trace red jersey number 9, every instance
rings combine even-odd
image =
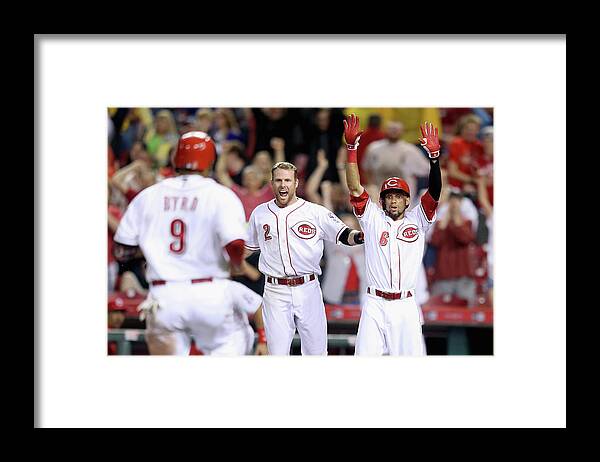
[[[170,229],[171,234],[176,240],[171,243],[169,247],[170,251],[176,254],[183,254],[185,251],[185,240],[186,226],[184,222],[180,219],[176,219],[171,222]]]

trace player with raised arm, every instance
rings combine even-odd
[[[424,250],[426,232],[436,219],[436,212],[442,184],[439,162],[440,147],[437,128],[428,122],[421,126],[422,138],[418,139],[429,156],[430,164],[428,191],[421,197],[419,205],[408,212],[410,201],[410,190],[407,182],[398,177],[391,177],[384,181],[380,190],[380,208],[372,201],[360,182],[357,160],[357,150],[361,134],[359,118],[353,114],[344,119],[344,137],[347,145],[348,157],[346,165],[346,179],[354,212],[364,232],[367,285],[367,301],[361,313],[355,348],[355,355],[401,355],[424,356],[426,352],[422,331],[423,317],[420,309],[415,301],[415,288]]]

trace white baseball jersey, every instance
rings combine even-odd
[[[437,204],[427,192],[421,199],[421,203],[406,213],[403,219],[395,221],[391,218],[369,198],[366,190],[360,197],[351,197],[351,202],[364,234],[367,286],[388,292],[401,292],[415,289],[425,247],[426,232],[436,219],[436,208]]]
[[[253,250],[260,250],[259,269],[263,274],[277,278],[288,278],[298,276],[308,278],[312,274],[320,275],[322,271],[319,264],[323,254],[323,240],[339,243],[339,237],[347,226],[326,208],[299,198],[296,202],[283,208],[278,207],[274,200],[259,205],[252,212],[249,223],[249,232],[246,242],[246,248]],[[263,317],[269,355],[289,355],[294,334],[297,329],[301,342],[301,351],[303,355],[327,355],[327,322],[321,289],[318,278],[314,276],[312,280],[306,280],[302,285],[288,286],[266,281],[263,295],[264,305]]]
[[[114,240],[125,245],[139,245],[147,262],[147,279],[154,280],[179,281],[205,277],[229,278],[228,257],[222,248],[232,241],[245,238],[246,232],[243,206],[237,196],[229,189],[217,183],[213,179],[195,175],[184,175],[166,179],[141,191],[128,206],[115,235]]]
[[[246,241],[246,248],[255,251],[260,250],[259,269],[263,274],[275,277],[290,277],[311,274],[321,275],[322,271],[319,264],[323,254],[323,240],[339,243],[339,236],[347,226],[334,214],[323,206],[299,198],[296,202],[283,208],[279,207],[274,200],[261,204],[255,208],[250,217],[248,235]]]
[[[365,235],[365,259],[369,289],[401,294],[402,299],[386,299],[371,292],[367,295],[366,302],[361,312],[355,347],[355,355],[401,355],[422,356],[426,354],[425,342],[422,333],[423,320],[421,311],[416,301],[415,289],[421,269],[427,231],[436,218],[435,214],[437,203],[428,192],[423,195],[419,205],[406,212],[402,220],[393,220],[369,198],[368,194],[365,190],[361,196],[351,198],[355,214],[358,218]]]

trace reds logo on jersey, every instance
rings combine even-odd
[[[316,236],[317,231],[316,227],[307,221],[302,221],[291,228],[294,233],[301,239],[310,239]]]
[[[419,236],[419,232],[417,226],[413,224],[408,224],[398,229],[397,239],[401,240],[405,242],[413,242],[417,240]]]

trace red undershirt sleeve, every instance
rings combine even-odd
[[[436,210],[438,205],[438,201],[435,201],[428,191],[421,197],[421,205],[424,213],[428,221],[432,221]]]
[[[356,196],[350,195],[350,201],[354,209],[355,215],[361,217],[364,213],[369,199],[369,195],[365,188],[360,196]]]
[[[241,265],[243,257],[244,251],[244,240],[238,239],[229,243],[225,246],[225,250],[226,250],[229,256],[232,263],[237,266]]]

